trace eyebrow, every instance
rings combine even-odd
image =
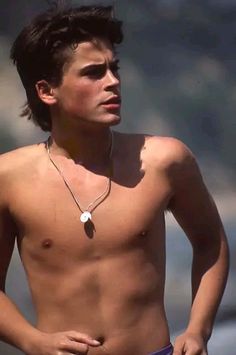
[[[80,69],[80,73],[83,75],[84,74],[89,70],[94,69],[103,69],[107,66],[106,62],[104,63],[93,63],[89,64],[84,67]],[[120,61],[119,59],[115,59],[109,62],[109,67],[112,67],[114,65],[118,65]]]

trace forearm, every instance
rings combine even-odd
[[[27,352],[28,346],[29,346],[29,342],[36,338],[39,333],[39,331],[35,328],[22,316],[20,312],[12,301],[0,290],[0,340],[8,343],[23,351],[23,352]]]
[[[194,250],[192,270],[192,287],[193,299],[189,324],[187,330],[196,333],[197,333],[203,336],[205,340],[208,340],[211,334],[214,321],[225,287],[228,274],[229,260],[228,246],[224,235],[223,235],[220,242],[215,245],[211,243],[204,245],[204,249],[198,250],[200,249]]]

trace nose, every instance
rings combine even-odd
[[[110,69],[107,72],[107,74],[105,78],[105,84],[106,88],[115,87],[119,86],[120,84],[120,79],[118,74],[114,74]]]

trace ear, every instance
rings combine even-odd
[[[41,80],[36,83],[35,87],[39,97],[44,103],[48,105],[52,105],[56,103],[56,101],[57,101],[55,96],[53,87],[45,80]]]

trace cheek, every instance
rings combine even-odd
[[[75,104],[77,103],[78,105],[85,106],[89,105],[92,106],[97,103],[96,102],[98,93],[98,89],[96,85],[86,84],[82,85],[77,85],[73,91],[72,92],[70,97]]]
[[[92,100],[92,97],[93,99],[95,94],[94,89],[88,86],[83,86],[82,88],[80,87],[79,86],[74,94],[76,98],[79,102],[81,102],[85,103]]]

